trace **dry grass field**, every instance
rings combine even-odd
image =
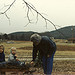
[[[14,41],[14,43],[8,43],[4,42],[0,44],[3,44],[5,47],[5,55],[8,56],[10,52],[10,48],[12,47],[16,47],[17,49],[17,55],[20,56],[28,56],[26,57],[31,56],[32,56],[32,48],[33,50],[32,42],[28,41]],[[54,60],[53,67],[53,74],[59,73],[56,75],[60,74],[58,75],[64,74],[62,75],[69,74],[73,74],[71,73],[75,74],[75,60]],[[61,58],[59,57],[63,58],[67,58],[65,57],[70,58],[75,58],[75,44],[69,43],[56,43],[57,47],[57,50],[55,54],[55,58]],[[42,69],[37,72],[36,70],[35,74],[40,74],[38,73],[42,74],[43,73]]]
[[[32,47],[32,42],[28,41],[14,41],[14,43],[5,43],[7,42],[0,43],[4,45],[5,49],[5,55],[9,55],[11,47],[16,47],[17,49],[17,55],[21,56],[30,55],[28,56],[32,55],[33,45]],[[55,55],[60,55],[58,56],[65,55],[63,56],[68,55],[70,56],[75,55],[75,44],[69,43],[56,43],[57,47],[57,50]]]

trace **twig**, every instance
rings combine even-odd
[[[17,0],[14,0],[5,11],[0,13],[0,15],[3,14],[5,14],[12,6],[15,2]]]
[[[5,14],[5,15],[9,22],[9,26],[10,24],[10,19],[6,13]]]

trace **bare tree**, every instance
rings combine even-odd
[[[30,20],[29,12],[32,12],[32,9],[35,13],[36,11],[37,16],[36,14],[37,20],[36,22],[38,22],[38,15],[42,17],[42,20],[43,18],[46,24],[46,28],[48,23],[48,22],[52,24],[56,30],[60,33],[65,37],[65,36],[62,32],[58,31],[57,27],[55,26],[61,27],[59,25],[55,25],[52,21],[43,16],[40,12],[37,11],[35,7],[31,4],[27,2],[25,1],[27,0],[21,0],[25,3],[22,4],[25,4],[27,8],[27,13],[26,11],[27,15],[28,23],[24,26],[26,26],[31,23],[32,23],[31,18]],[[14,0],[8,7],[4,12],[0,12],[0,15],[3,14],[6,16],[9,21],[10,24],[10,19],[7,14],[7,12],[10,8],[11,10],[11,8],[16,1],[17,0]]]

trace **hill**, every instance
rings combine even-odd
[[[43,36],[45,35],[49,37],[53,37],[57,39],[65,39],[75,37],[75,32],[74,34],[75,30],[75,26],[66,26],[68,27],[61,28],[57,30],[49,32],[38,33],[39,34]],[[31,35],[35,33],[36,33],[38,32],[34,32],[31,31],[27,32],[16,32],[9,34],[8,35],[10,39],[15,40],[27,40],[28,41],[29,40]],[[73,27],[73,31],[72,29]]]
[[[60,29],[58,29],[58,31],[55,30],[55,31],[50,32],[51,36],[55,37],[55,38],[63,39],[64,38],[64,39],[67,39],[67,38],[72,38],[72,37],[75,37],[75,33],[74,33],[75,32],[75,26],[67,26],[68,27],[60,28]],[[74,29],[72,30],[72,28]],[[59,31],[59,32],[58,31]]]

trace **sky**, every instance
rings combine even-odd
[[[31,21],[31,23],[27,25],[28,21],[27,16],[27,8],[23,1],[21,0],[16,0],[16,1],[13,5],[6,13],[9,18],[10,18],[10,23],[6,16],[2,14],[1,16],[0,14],[0,32],[9,34],[10,33],[20,31],[29,31],[42,32],[51,31],[55,30],[54,26],[51,23],[47,22],[47,26],[46,28],[46,23],[44,19],[40,16],[38,16],[38,21],[36,24],[37,18],[36,20],[37,15],[32,9],[29,13],[29,17]],[[75,0],[24,0],[34,6],[38,12],[39,12],[45,17],[51,21],[56,25],[58,25],[61,27],[55,26],[58,28],[56,29],[63,27],[74,25],[75,25]],[[8,4],[9,5],[15,0],[0,0],[0,13],[4,11],[8,8]]]

